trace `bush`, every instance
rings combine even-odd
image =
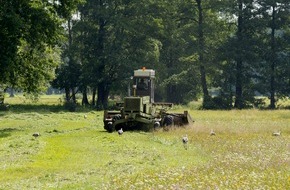
[[[232,104],[231,100],[228,99],[220,96],[215,97],[211,98],[210,98],[206,101],[203,102],[202,108],[205,109],[230,109],[232,108]]]
[[[7,104],[0,104],[0,111],[8,111],[9,109],[9,105]]]
[[[256,108],[261,108],[259,109],[264,108],[266,107],[266,98],[257,98],[253,101],[255,102],[253,103]]]
[[[65,102],[64,106],[65,108],[66,109],[70,111],[71,112],[75,112],[77,107],[77,103],[76,103],[72,101],[68,101],[70,102]]]

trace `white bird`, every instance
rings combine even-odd
[[[38,131],[36,134],[35,132],[32,136],[36,138],[40,136],[40,133]]]
[[[281,135],[281,131],[277,131],[279,132],[274,132],[273,131],[272,136],[280,136]]]
[[[87,115],[85,113],[84,118],[85,119],[87,119]]]
[[[118,130],[118,134],[121,135],[123,134],[123,129],[122,128]]]
[[[211,136],[217,135],[216,134],[213,129],[212,129],[210,133]]]
[[[187,149],[188,139],[187,133],[186,135],[182,137],[182,141],[184,145],[185,149]]]

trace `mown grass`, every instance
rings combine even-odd
[[[290,185],[290,110],[265,111],[253,110],[207,111],[189,110],[195,121],[194,125],[183,128],[174,128],[168,131],[161,130],[152,132],[126,131],[121,137],[114,133],[108,133],[103,130],[102,117],[102,112],[83,110],[73,113],[59,109],[55,112],[50,110],[45,111],[42,106],[31,109],[14,111],[12,103],[12,109],[7,112],[0,112],[0,189],[287,189]],[[181,137],[186,134],[190,137],[187,151],[181,141]],[[281,130],[281,136],[273,137],[271,132]],[[37,131],[42,135],[36,139],[31,135]],[[215,130],[216,136],[209,136],[210,129]],[[51,106],[59,103],[51,101]],[[183,112],[182,108],[173,112]],[[86,113],[87,118],[83,118]]]

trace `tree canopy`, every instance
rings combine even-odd
[[[60,62],[60,42],[63,36],[62,18],[66,18],[75,7],[76,1],[60,0],[62,1],[36,0],[34,1],[18,0],[13,1],[1,0],[0,15],[0,42],[1,46],[0,51],[0,85],[4,86],[9,86],[14,88],[18,88],[30,93],[37,93],[47,86],[49,81],[53,79],[55,68]]]
[[[108,95],[125,95],[133,70],[144,67],[155,69],[157,74],[156,99],[184,104],[194,99],[203,98],[203,108],[214,108],[225,109],[236,108],[240,109],[257,104],[256,95],[268,96],[271,103],[270,107],[275,109],[277,100],[290,94],[290,3],[286,0],[230,0],[216,1],[196,0],[192,1],[176,0],[141,0],[137,1],[117,0],[38,0],[30,1],[18,0],[12,1],[0,0],[1,4],[0,13],[0,85],[18,88],[28,92],[38,92],[46,86],[54,77],[53,86],[58,88],[65,89],[67,101],[75,101],[75,94],[82,91],[84,104],[91,104],[100,109],[108,108]],[[87,92],[92,92],[92,100],[88,101]]]

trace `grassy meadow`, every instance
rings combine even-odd
[[[8,98],[4,101],[12,106],[8,112],[0,111],[0,189],[125,189],[175,189],[289,189],[290,185],[290,110],[256,110],[206,111],[189,109],[189,112],[195,121],[193,125],[182,128],[173,128],[168,131],[159,130],[154,132],[126,131],[121,137],[116,133],[108,133],[104,131],[102,122],[103,112],[93,111],[83,108],[79,109],[75,112],[67,112],[61,108],[61,96],[43,96],[38,103],[30,102],[21,97]],[[181,139],[184,134],[188,135],[189,141],[187,149],[183,146]],[[272,136],[272,132],[281,130],[281,136]],[[40,136],[36,138],[31,135],[36,132],[40,132]],[[211,129],[216,132],[216,136],[209,136]],[[178,108],[172,112],[183,112],[183,108]]]

